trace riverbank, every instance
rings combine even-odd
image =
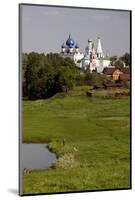
[[[27,173],[23,174],[23,194],[40,193],[73,191],[88,190],[106,189],[129,188],[130,186],[130,122],[129,115],[130,97],[120,97],[118,98],[101,96],[97,97],[96,96],[91,98],[85,95],[86,88],[80,87],[68,94],[59,94],[47,100],[27,101],[23,101],[23,142],[30,143],[49,143],[48,148],[57,154],[58,160],[54,163],[53,168],[46,170],[32,170],[28,175]]]

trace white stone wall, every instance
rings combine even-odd
[[[79,52],[77,53],[75,53],[74,56],[74,61],[76,65],[80,68],[82,68],[82,63],[81,59],[82,61],[82,59],[84,56],[84,54]],[[81,61],[81,62],[77,63],[79,62],[76,61]]]
[[[110,60],[98,59],[96,61],[97,71],[98,73],[102,73],[102,72],[104,68],[109,66],[110,64]]]
[[[111,61],[109,60],[103,60],[103,65],[104,67],[108,67],[110,65]]]

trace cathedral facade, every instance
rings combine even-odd
[[[71,36],[71,34],[69,34],[69,36],[67,40],[66,41],[66,45],[63,43],[61,47],[61,56],[65,58],[68,57],[74,60],[75,63],[77,67],[81,69],[82,71],[89,70],[90,70],[90,72],[96,71],[101,74],[104,68],[109,66],[110,65],[110,61],[109,58],[105,57],[104,57],[101,44],[100,38],[98,38],[98,44],[96,49],[95,46],[92,40],[88,40],[88,43],[83,54],[83,52],[80,52],[80,48],[77,42],[76,44]]]

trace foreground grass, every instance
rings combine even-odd
[[[88,190],[105,189],[126,188],[130,188],[130,148],[129,105],[130,101],[129,97],[113,98],[101,98],[103,96],[90,98],[85,96],[85,92],[86,88],[77,87],[74,91],[71,91],[69,95],[59,94],[47,100],[28,101],[24,101],[23,106],[23,142],[30,143],[49,143],[48,147],[57,154],[58,160],[53,164],[53,168],[46,170],[33,170],[28,173],[23,173],[23,194],[57,192],[74,191]]]

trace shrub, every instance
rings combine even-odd
[[[65,154],[57,159],[54,163],[52,167],[54,168],[58,168],[67,169],[72,168],[78,166],[78,164],[75,160],[74,155],[70,153],[66,153],[68,154]]]
[[[123,81],[123,87],[129,89],[130,89],[130,81]]]

